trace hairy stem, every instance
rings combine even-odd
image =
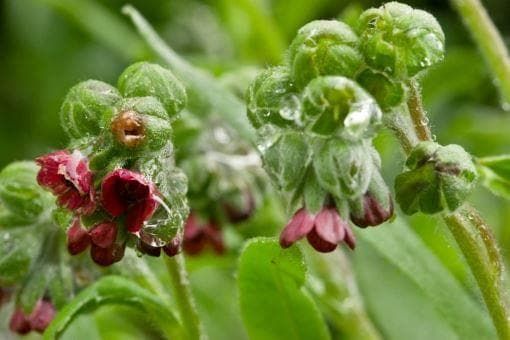
[[[171,280],[173,292],[173,297],[179,310],[182,323],[188,334],[188,338],[192,340],[198,340],[207,339],[200,321],[194,300],[192,294],[185,265],[184,257],[182,253],[170,258],[165,256],[166,267]]]
[[[485,59],[499,88],[504,110],[510,110],[510,57],[503,40],[480,0],[451,0],[451,4],[462,18],[464,22],[474,39]]]
[[[510,339],[510,327],[507,297],[504,292],[503,275],[504,268],[498,247],[490,229],[483,220],[480,214],[475,208],[466,204],[453,213],[443,213],[442,217],[455,239],[475,278],[500,339]],[[414,124],[414,131],[407,131],[411,135],[416,134],[422,142],[431,140],[431,134],[426,114],[423,108],[419,88],[414,80],[410,85],[410,98],[408,102],[409,113]],[[402,144],[407,143],[409,139],[402,141],[401,136],[397,134]]]

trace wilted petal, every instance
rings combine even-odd
[[[345,227],[349,228],[347,222],[343,221],[340,216],[335,207],[323,207],[316,217],[314,222],[315,230],[320,237],[320,238],[329,243],[336,244],[343,240],[345,235]]]
[[[290,247],[293,243],[302,238],[309,233],[312,229],[314,225],[314,215],[309,213],[305,208],[301,208],[295,213],[284,229],[280,235],[280,244],[282,248],[286,248]]]

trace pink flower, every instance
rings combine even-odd
[[[287,248],[297,241],[306,236],[309,243],[319,252],[330,252],[336,249],[339,242],[344,241],[351,249],[355,249],[355,238],[349,226],[347,221],[342,220],[335,207],[329,206],[325,206],[317,215],[311,214],[304,207],[298,210],[291,219],[280,235],[280,244],[283,248]]]
[[[79,218],[75,218],[72,223],[71,227],[67,230],[67,246],[68,250],[71,255],[76,255],[86,250],[90,244],[91,240],[87,230],[82,227]]]
[[[186,253],[192,255],[196,255],[203,251],[208,243],[217,254],[222,254],[225,250],[223,240],[223,236],[220,229],[212,222],[203,225],[199,223],[197,216],[191,212],[186,222],[184,227],[183,244],[183,248]]]
[[[43,187],[49,189],[52,193],[58,197],[58,204],[79,214],[91,214],[95,209],[94,194],[94,190],[92,182],[92,173],[89,169],[87,160],[79,151],[75,151],[71,154],[64,150],[52,153],[37,158],[36,162],[41,168],[38,173],[37,178],[38,183]]]
[[[30,315],[26,315],[20,307],[16,309],[11,317],[9,325],[10,330],[19,334],[28,334],[32,329],[42,334],[53,319],[56,313],[55,309],[52,303],[41,298],[36,304]]]
[[[102,201],[104,209],[111,215],[115,217],[126,214],[125,220],[128,231],[135,233],[141,229],[145,221],[151,218],[158,205],[156,198],[156,189],[154,184],[144,178],[141,174],[125,169],[117,169],[106,176],[102,183]]]

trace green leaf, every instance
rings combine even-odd
[[[35,238],[30,232],[27,232],[27,228],[17,228],[0,231],[0,286],[5,286],[12,285],[20,281],[28,272],[33,256],[37,250],[37,243]]]
[[[169,338],[176,339],[183,339],[182,329],[172,310],[157,296],[142,288],[136,284],[123,277],[117,276],[106,276],[99,280],[76,296],[73,300],[60,311],[45,332],[44,337],[45,340],[51,340],[59,338],[65,330],[78,315],[90,312],[105,304],[116,304],[125,305],[144,310],[155,323]]]
[[[257,238],[249,241],[243,251],[240,258],[238,276],[238,284],[241,312],[249,337],[254,340],[261,339],[267,340],[272,339],[330,339],[326,325],[317,307],[304,287],[306,269],[303,256],[297,247],[292,247],[286,250],[282,250],[275,239],[269,238]]]
[[[510,155],[502,155],[498,156],[486,157],[478,159],[478,171],[480,172],[482,179],[482,184],[495,194],[506,199],[510,199]]]
[[[425,295],[427,301],[460,339],[495,339],[495,331],[491,324],[484,307],[473,298],[441,263],[439,259],[430,251],[402,219],[397,218],[393,223],[373,229],[358,233],[359,245],[356,252],[361,251],[366,247],[371,248],[401,273],[405,277],[413,283],[417,289]],[[373,290],[383,289],[385,282],[377,281],[368,289]],[[402,308],[402,313],[410,314],[410,308],[415,305],[407,305]],[[394,317],[390,315],[380,315],[379,318],[387,320]],[[394,321],[403,316],[395,315]],[[421,306],[415,310],[418,314],[421,310]],[[357,268],[358,271],[370,269],[362,268]],[[392,304],[401,303],[392,300]],[[380,294],[384,295],[384,290]]]

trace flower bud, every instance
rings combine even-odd
[[[314,158],[313,166],[319,183],[323,188],[337,198],[352,198],[357,197],[366,192],[370,182],[374,166],[371,149],[362,143],[352,143],[344,141],[340,139],[330,139],[319,149]]]
[[[30,324],[31,329],[39,333],[43,333],[45,329],[46,329],[53,319],[56,313],[55,308],[51,302],[43,299],[38,301],[28,319]]]
[[[253,195],[250,190],[246,189],[247,190],[242,190],[236,195],[231,195],[234,197],[229,197],[229,199],[222,203],[222,207],[226,217],[230,223],[239,223],[244,221],[250,218],[254,212],[256,203]]]
[[[114,243],[114,244],[107,248],[102,248],[94,244],[92,244],[90,252],[91,257],[93,261],[97,264],[101,266],[109,266],[119,261],[123,258],[125,250],[125,244]]]
[[[440,25],[434,17],[428,13],[397,2],[389,2],[380,7],[367,10],[360,16],[358,30],[360,36],[361,50],[365,57],[365,62],[372,67],[399,78],[410,77],[427,68],[443,60],[445,37]]]
[[[151,96],[157,98],[162,104],[167,114],[167,118],[174,119],[178,113],[186,106],[187,98],[185,89],[181,82],[175,77],[171,71],[156,64],[145,62],[138,62],[128,67],[119,77],[118,84],[119,91],[126,97],[142,97]]]
[[[127,153],[131,154],[135,151],[157,151],[167,144],[171,137],[171,126],[169,121],[167,120],[165,110],[159,101],[153,97],[140,97],[138,98],[131,98],[123,101],[118,108],[112,111],[108,116],[111,116],[110,125],[110,130],[114,138],[115,144]]]
[[[38,168],[36,164],[32,162],[14,162],[5,167],[0,173],[0,203],[12,214],[16,217],[29,223],[35,221],[39,216],[51,203],[51,196],[38,185],[36,179]]]
[[[98,135],[100,131],[100,123],[103,113],[118,102],[122,98],[115,87],[101,81],[93,80],[87,80],[76,85],[70,89],[61,107],[60,112],[61,125],[69,137],[73,139],[77,139],[91,135]]]
[[[405,99],[406,90],[404,85],[402,82],[389,78],[385,73],[368,68],[367,68],[357,76],[356,80],[364,89],[372,95],[382,109],[385,111],[402,103]]]
[[[22,309],[18,307],[19,308],[16,308],[10,319],[9,324],[9,328],[11,331],[21,335],[28,334],[31,330],[31,328],[30,323],[28,318],[24,313]]]
[[[285,191],[291,191],[298,187],[302,181],[305,175],[307,167],[311,160],[311,151],[304,134],[297,132],[289,131],[284,133],[270,146],[266,149],[262,151],[264,166],[268,174],[276,185],[281,189]]]
[[[91,242],[90,237],[86,230],[81,225],[80,218],[75,218],[72,224],[67,232],[67,246],[68,250],[71,255],[76,255],[86,250]]]
[[[299,97],[295,92],[296,90],[286,67],[272,67],[260,73],[248,89],[246,96],[248,118],[254,127],[258,128],[266,124],[272,124],[281,127],[290,126],[300,120],[300,101]]]
[[[412,151],[406,163],[407,170],[396,177],[395,183],[396,199],[403,211],[407,214],[412,214],[418,211],[428,214],[433,214],[446,209],[453,211],[461,205],[474,188],[478,175],[471,157],[462,147],[453,144],[445,146],[432,142],[421,142]]]
[[[136,247],[139,252],[153,257],[159,257],[161,253],[161,248],[163,247],[153,246],[139,239],[137,239],[136,243]]]
[[[89,232],[90,239],[93,244],[99,247],[103,248],[107,248],[112,246],[116,239],[117,235],[117,225],[113,222],[103,222],[98,224],[92,228]]]
[[[355,140],[372,136],[376,128],[380,125],[382,114],[375,100],[363,89],[355,82],[347,78],[336,76],[328,76],[316,78],[309,83],[303,91],[303,121],[307,128],[318,134],[329,136],[334,135],[340,136],[348,139]]]
[[[177,236],[176,235],[169,243],[162,247],[163,250],[167,256],[172,257],[178,254],[181,250],[181,243],[182,245],[181,237]]]
[[[362,56],[358,50],[358,37],[348,25],[336,20],[317,20],[311,22],[300,28],[289,48],[289,52],[288,56],[292,77],[298,88],[302,89],[313,79],[319,76],[336,75],[352,78],[361,66],[363,62]]]
[[[373,169],[372,177],[367,191],[361,196],[350,202],[350,217],[352,222],[359,227],[364,228],[368,226],[376,226],[386,221],[392,217],[393,213],[393,201],[391,197],[391,193],[380,173],[379,169]]]

